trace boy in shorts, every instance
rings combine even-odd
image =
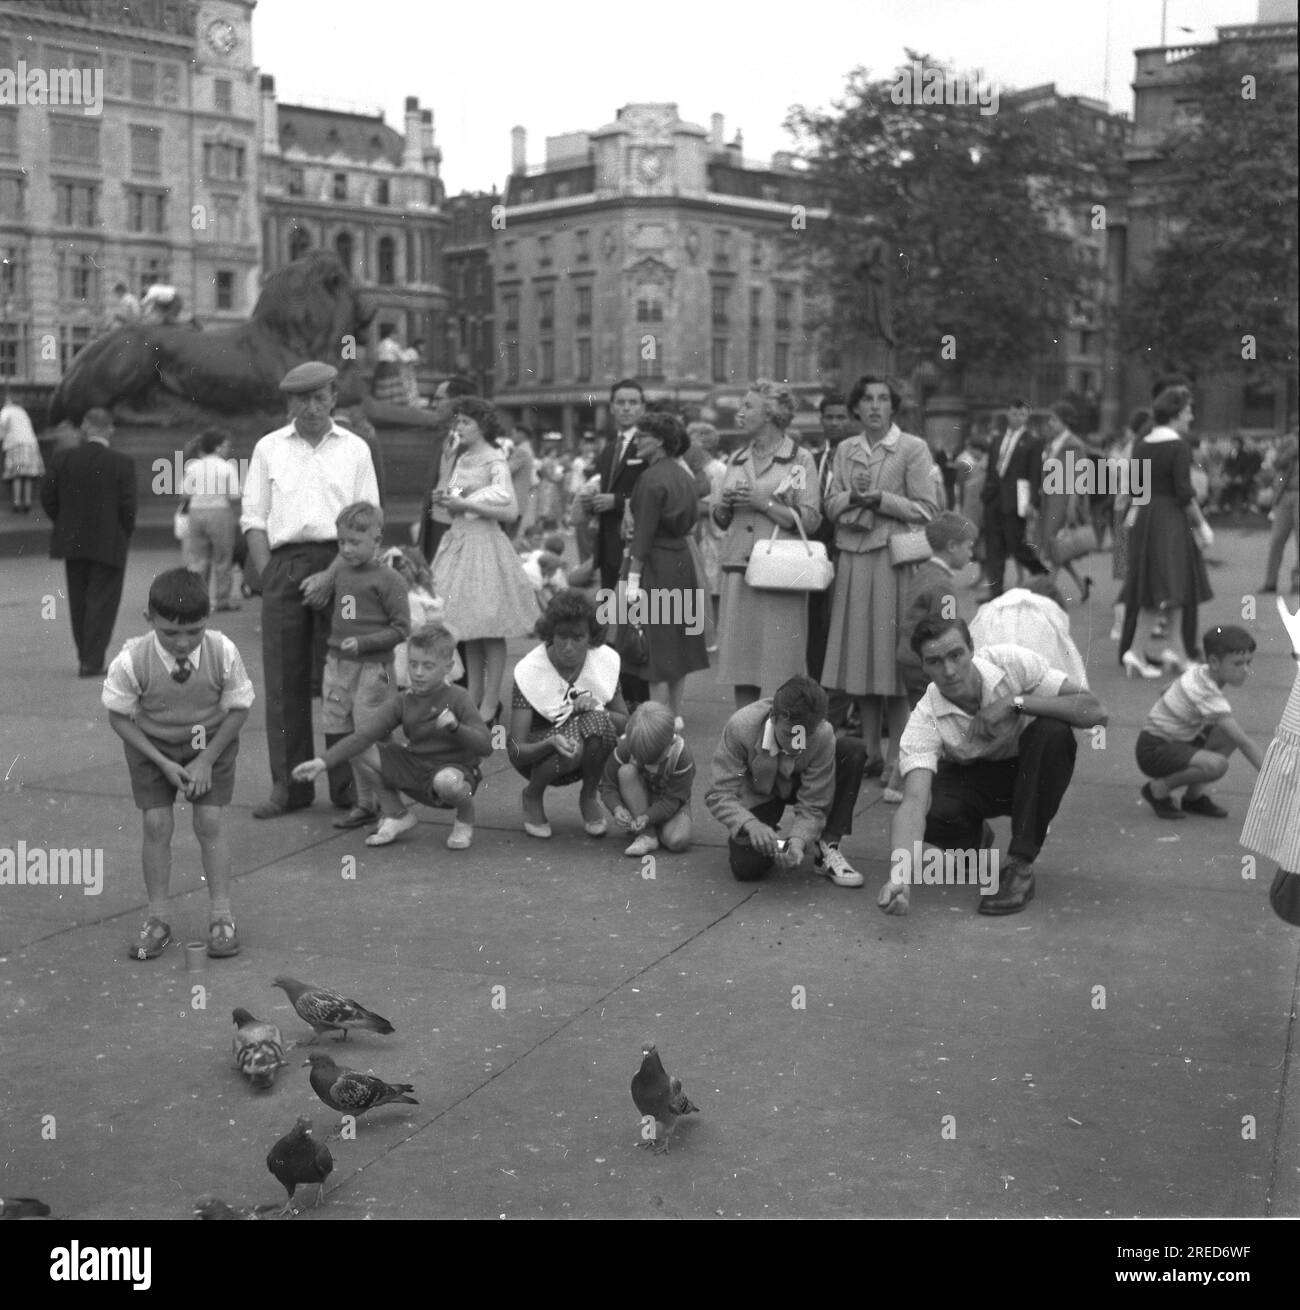
[[[1238,747],[1258,772],[1262,766],[1262,755],[1233,718],[1223,687],[1240,687],[1248,676],[1256,643],[1247,631],[1235,625],[1208,630],[1202,642],[1207,663],[1194,665],[1172,682],[1150,711],[1135,744],[1138,767],[1152,780],[1141,788],[1141,795],[1161,819],[1181,820],[1187,813],[1222,819],[1229,814],[1205,790],[1206,784],[1227,774],[1230,754]],[[1181,808],[1173,802],[1171,792],[1185,786]]]
[[[492,753],[490,733],[466,689],[446,683],[456,656],[456,639],[442,624],[428,624],[413,630],[407,642],[407,665],[411,688],[383,704],[362,728],[330,747],[323,757],[304,762],[293,770],[296,781],[311,781],[323,770],[349,760],[377,799],[383,817],[376,832],[365,839],[368,846],[386,846],[418,822],[401,800],[402,792],[431,807],[456,809],[456,818],[446,844],[450,850],[468,849],[472,842],[475,816],[473,798],[480,782],[479,761]],[[405,745],[383,741],[400,725],[406,738]]]
[[[129,949],[129,959],[144,960],[159,957],[172,938],[167,911],[175,801],[178,790],[193,804],[192,820],[211,901],[206,953],[216,959],[237,955],[241,947],[230,904],[231,857],[223,824],[223,810],[231,802],[239,734],[256,694],[237,649],[225,635],[206,628],[210,605],[206,582],[197,574],[181,567],[158,575],[151,585],[145,615],[153,631],[127,641],[107,672],[102,697],[112,728],[123,741],[135,802],[143,816],[143,869],[149,914]]]

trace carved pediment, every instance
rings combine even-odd
[[[675,277],[675,270],[665,262],[652,256],[647,256],[625,268],[625,280],[630,287],[644,286],[657,287],[665,291],[671,291]]]

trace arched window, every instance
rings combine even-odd
[[[303,228],[295,225],[291,230],[289,238],[289,257],[291,261],[301,258],[311,248],[311,238],[307,231]]]
[[[343,231],[338,234],[335,239],[335,251],[340,262],[348,273],[352,272],[354,246],[353,239],[350,233]]]
[[[396,280],[396,246],[392,237],[384,236],[377,243],[377,280],[379,285],[393,285]]]

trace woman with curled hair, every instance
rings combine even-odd
[[[650,412],[639,419],[634,440],[636,456],[646,465],[631,495],[631,507],[634,529],[628,549],[629,571],[626,598],[630,616],[635,620],[638,603],[647,608],[647,620],[642,625],[648,650],[647,665],[634,671],[651,684],[651,698],[671,708],[678,731],[682,731],[681,704],[687,675],[710,667],[703,628],[708,597],[689,544],[698,514],[699,497],[695,480],[680,462],[689,440],[681,423],[672,413]]]
[[[544,806],[545,789],[581,782],[579,803],[586,834],[602,838],[608,830],[598,795],[604,766],[626,724],[629,715],[618,685],[621,661],[617,652],[603,643],[604,629],[597,619],[595,605],[582,593],[570,589],[557,593],[534,628],[542,643],[517,663],[511,693],[510,735],[506,746],[512,766],[528,780],[521,796],[525,833],[544,840],[553,836]]]
[[[712,511],[713,522],[727,533],[719,547],[722,588],[718,638],[720,681],[733,684],[737,709],[756,702],[764,689],[772,690],[806,669],[808,602],[806,592],[752,589],[745,581],[745,571],[756,540],[772,536],[774,528],[797,534],[796,516],[808,534],[822,521],[815,463],[810,453],[786,435],[798,406],[792,390],[781,384],[759,379],[750,387],[740,405],[737,418],[746,442],[729,459],[719,499]]]
[[[849,396],[848,409],[863,423],[863,433],[842,441],[835,453],[825,511],[836,524],[835,543],[838,555],[823,685],[852,695],[858,701],[870,775],[884,771],[883,724],[887,713],[890,742],[895,754],[909,712],[896,659],[897,632],[907,623],[907,597],[915,567],[914,563],[893,564],[889,548],[891,536],[919,528],[938,513],[941,494],[938,473],[926,441],[900,430],[895,420],[903,398],[890,381],[870,375],[859,378]]]
[[[505,454],[496,445],[504,427],[493,405],[474,397],[463,397],[455,404],[452,430],[458,445],[445,486],[434,490],[433,502],[451,518],[451,525],[442,538],[431,566],[434,593],[445,599],[445,624],[465,646],[468,689],[485,722],[491,723],[499,715],[508,637],[526,635],[537,621],[538,607],[533,587],[501,526],[518,518],[518,507]]]

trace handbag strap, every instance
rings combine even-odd
[[[802,523],[801,515],[796,507],[788,506],[791,510],[795,526],[810,559],[813,555],[810,543]],[[775,523],[770,540],[776,541],[781,530],[780,523]]]

